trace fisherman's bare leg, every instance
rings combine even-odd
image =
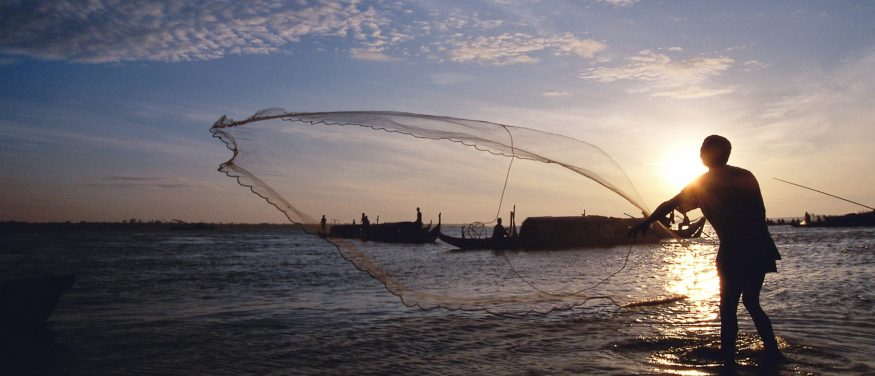
[[[737,278],[732,278],[726,275],[720,275],[720,309],[721,331],[721,351],[724,359],[724,363],[728,365],[734,365],[738,327],[737,320],[737,308],[742,289]]]
[[[765,273],[753,276],[745,281],[746,283],[742,297],[743,304],[751,316],[759,335],[763,342],[766,355],[773,356],[780,356],[780,352],[770,319],[760,306],[759,298],[765,276]]]

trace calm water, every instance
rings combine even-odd
[[[418,246],[379,246],[373,257],[387,268],[421,291],[467,293],[478,290],[493,277],[523,287],[520,276],[544,291],[575,291],[621,268],[628,252],[628,265],[594,293],[610,295],[618,305],[673,294],[690,296],[683,301],[633,308],[619,308],[608,300],[593,300],[578,308],[544,315],[515,316],[406,307],[380,283],[341,258],[336,249],[320,239],[300,233],[275,230],[221,231],[24,231],[4,234],[0,271],[43,270],[78,273],[77,284],[63,296],[48,325],[19,338],[7,339],[0,373],[82,375],[127,374],[183,375],[388,374],[446,375],[451,374],[545,375],[562,374],[718,374],[718,358],[717,280],[713,268],[714,240],[707,238],[685,246],[674,243],[582,251],[511,253],[505,258],[490,252],[450,252],[446,244]],[[777,226],[771,229],[784,258],[777,274],[769,274],[761,300],[771,317],[788,360],[776,370],[758,365],[758,337],[746,312],[740,307],[739,374],[875,374],[875,229],[799,229]],[[508,270],[512,264],[519,276]]]

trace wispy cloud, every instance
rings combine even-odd
[[[639,1],[637,0],[595,0],[596,4],[597,3],[607,4],[615,7],[630,7],[634,5]]]
[[[719,95],[734,92],[734,87],[703,87],[710,78],[721,75],[734,65],[735,60],[727,56],[697,57],[675,61],[667,55],[649,50],[645,50],[632,57],[626,59],[628,63],[617,67],[596,67],[585,70],[580,77],[585,79],[608,83],[620,80],[641,81],[642,86],[632,91],[658,96],[663,96],[677,98],[698,98]]]
[[[757,60],[747,60],[742,64],[744,68],[742,69],[745,71],[753,71],[766,68],[768,66],[767,65]]]
[[[210,183],[194,181],[181,176],[159,177],[127,176],[122,176],[112,175],[102,177],[95,181],[85,184],[91,186],[108,186],[120,188],[144,188],[167,189],[192,188],[193,187],[201,188],[210,186]]]
[[[36,127],[9,121],[0,120],[0,129],[9,140],[13,140],[17,143],[27,143],[52,147],[67,145],[77,145],[82,148],[104,148],[136,152],[179,155],[190,155],[191,151],[201,147],[208,142],[200,141],[181,140],[177,139],[164,141],[158,139],[144,138],[128,135],[122,136],[104,131],[81,129],[70,127],[63,129]],[[119,127],[130,126],[129,124],[119,125]],[[5,151],[0,151],[0,155],[5,154]]]
[[[86,3],[72,0],[35,0],[4,5],[0,15],[0,53],[85,63],[109,63],[129,61],[151,61],[174,62],[218,59],[231,55],[270,54],[290,50],[290,46],[308,40],[329,44],[336,50],[347,51],[352,59],[379,62],[399,62],[417,56],[436,61],[493,65],[530,64],[539,62],[548,53],[559,56],[578,56],[589,60],[607,47],[604,42],[564,33],[548,35],[520,32],[508,33],[507,29],[519,25],[511,20],[483,17],[476,12],[456,9],[447,13],[418,4],[357,1],[323,0],[300,1],[264,0],[229,2],[221,0],[173,1],[148,0],[120,2],[111,0],[92,0]]]
[[[797,84],[779,88],[781,94],[765,100],[757,98],[747,106],[752,111],[752,115],[743,121],[749,124],[752,132],[771,145],[784,144],[794,144],[798,148],[789,152],[797,153],[803,148],[831,148],[833,144],[856,144],[860,147],[850,148],[855,153],[870,153],[874,150],[871,135],[875,125],[875,108],[870,105],[870,98],[875,97],[875,50],[870,50],[855,59],[850,60],[839,66],[834,71],[820,72],[810,77],[801,77]]]
[[[545,51],[551,51],[556,55],[564,56],[573,54],[584,58],[592,58],[597,53],[607,49],[606,43],[591,39],[580,39],[569,33],[545,37],[541,36],[535,36],[524,33],[505,33],[495,36],[478,36],[473,38],[453,40],[449,42],[449,56],[451,61],[460,62],[477,62],[484,65],[532,64],[541,61],[536,54]]]
[[[403,59],[396,57],[391,56],[387,54],[378,48],[353,48],[350,52],[351,57],[357,60],[380,62],[391,62],[402,61]]]
[[[6,4],[0,15],[0,50],[7,53],[31,56],[44,59],[59,59],[90,63],[98,63],[140,60],[163,61],[168,62],[217,59],[227,55],[262,54],[277,52],[287,44],[296,42],[307,36],[345,37],[371,48],[383,48],[405,37],[390,29],[386,18],[372,8],[359,7],[359,2],[319,1],[311,6],[275,0],[231,2],[217,0],[185,1],[137,1],[123,2],[96,0],[85,3],[74,1],[44,0]]]
[[[573,93],[572,93],[565,91],[545,91],[542,95],[545,97],[564,97],[573,96]]]

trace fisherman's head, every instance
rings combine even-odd
[[[723,166],[727,164],[731,150],[731,144],[728,139],[718,135],[712,135],[705,138],[700,149],[700,157],[703,164],[709,168]]]

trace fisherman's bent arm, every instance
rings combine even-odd
[[[662,203],[650,216],[640,223],[630,229],[628,236],[633,238],[639,234],[645,234],[650,225],[657,220],[664,217],[675,209],[680,204],[680,194],[671,199]]]
[[[673,211],[676,207],[677,208],[680,201],[680,193],[674,197],[666,201],[659,205],[649,217],[645,219],[644,224],[649,225],[661,218],[663,218]]]

